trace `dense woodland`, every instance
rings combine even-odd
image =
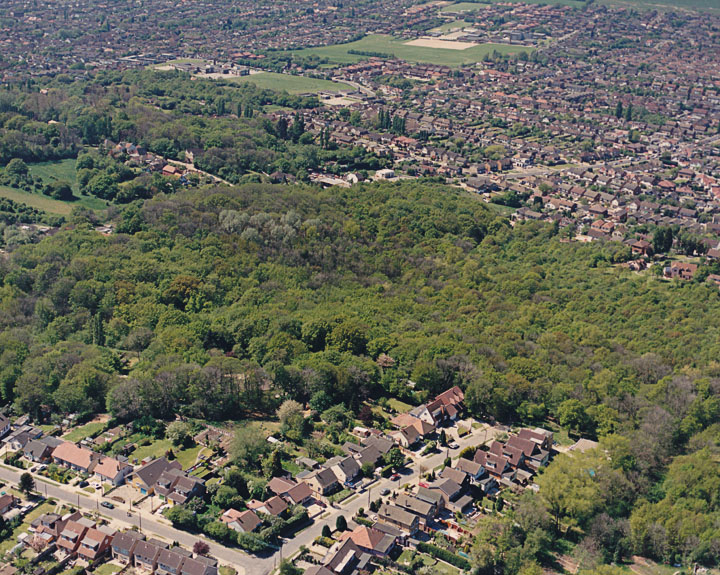
[[[613,267],[622,244],[568,244],[553,227],[529,222],[515,226],[472,196],[424,179],[410,183],[361,184],[348,189],[321,190],[308,185],[284,186],[247,182],[240,185],[167,190],[161,186],[108,211],[117,232],[107,237],[95,232],[92,213],[78,210],[58,233],[35,244],[18,246],[0,259],[0,396],[5,406],[42,422],[108,411],[121,423],[147,416],[170,421],[176,415],[219,422],[271,417],[288,398],[309,405],[340,430],[355,417],[370,418],[365,402],[393,396],[415,405],[455,384],[463,387],[471,415],[512,424],[556,426],[600,441],[602,449],[580,456],[559,456],[539,478],[539,495],[525,494],[508,514],[486,517],[471,554],[478,573],[533,574],[565,538],[577,541],[592,565],[618,561],[637,553],[665,562],[696,561],[710,565],[720,562],[720,323],[718,289],[698,282],[675,283]],[[251,110],[272,98],[289,98],[285,105],[309,105],[292,98],[138,71],[124,76],[100,75],[88,84],[71,83],[64,92],[52,86],[46,95],[21,87],[0,93],[0,158],[29,160],[69,156],[108,137],[135,141],[173,156],[188,147],[201,147],[206,161],[222,157],[216,172],[241,182],[250,166],[283,167],[278,162],[299,162],[297,153],[327,152],[312,143],[280,138],[250,112],[233,119],[193,108],[193,97]],[[97,153],[83,151],[81,170],[117,170]],[[234,460],[258,460],[252,446],[244,445]],[[54,117],[60,124],[58,137],[43,133]],[[309,429],[285,437],[303,443]],[[96,121],[85,112],[94,101]],[[212,100],[209,90],[217,90],[224,100]]]

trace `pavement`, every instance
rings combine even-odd
[[[239,575],[269,575],[279,564],[282,558],[289,558],[298,552],[301,546],[309,547],[320,534],[325,524],[334,530],[337,517],[343,514],[348,521],[362,507],[368,510],[370,501],[379,497],[382,489],[398,490],[407,483],[417,483],[420,475],[442,465],[447,456],[456,457],[463,448],[491,441],[499,431],[489,426],[471,430],[470,434],[458,440],[452,431],[447,431],[449,441],[455,441],[459,447],[453,450],[444,449],[439,453],[426,457],[416,457],[416,462],[406,469],[397,482],[382,478],[372,485],[370,489],[348,498],[345,503],[330,507],[311,525],[298,533],[291,539],[284,541],[279,551],[269,557],[258,557],[218,544],[207,538],[178,530],[147,513],[133,508],[132,515],[128,515],[129,507],[116,505],[113,510],[99,506],[102,501],[100,495],[90,496],[81,494],[77,488],[48,482],[43,477],[36,475],[36,490],[41,494],[80,508],[88,512],[98,512],[116,526],[137,527],[147,534],[158,536],[168,541],[174,541],[190,549],[199,538],[210,546],[210,556],[235,568]],[[18,484],[21,473],[0,465],[0,480]]]

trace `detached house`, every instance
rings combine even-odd
[[[165,471],[171,469],[182,470],[182,465],[176,461],[169,462],[165,457],[161,457],[146,464],[133,472],[129,477],[129,483],[142,494],[154,495],[155,491],[155,487],[159,478],[162,476]]]
[[[238,532],[248,533],[256,530],[261,525],[262,521],[252,510],[238,511],[234,509],[229,509],[221,515],[220,520],[222,522],[232,529]]]

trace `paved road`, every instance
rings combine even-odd
[[[268,558],[259,558],[218,544],[203,538],[210,545],[210,555],[223,563],[231,565],[238,570],[239,575],[269,575],[279,563],[281,556],[287,558],[295,554],[303,545],[309,547],[315,538],[319,536],[324,525],[328,525],[334,530],[337,516],[341,514],[348,519],[355,515],[360,507],[368,508],[368,491],[354,498],[350,498],[346,504],[335,508],[328,508],[327,515],[284,544],[281,551]],[[130,517],[126,508],[107,509],[99,506],[101,498],[81,495],[76,487],[52,484],[47,482],[36,476],[36,486],[39,493],[83,509],[90,512],[97,511],[114,522],[127,527],[138,526],[146,533],[161,537],[168,541],[175,541],[190,549],[199,537],[176,529],[158,520],[146,512],[139,512],[136,508]],[[416,482],[419,478],[421,468],[426,472],[440,466],[448,455],[448,451],[444,450],[442,452],[423,459],[409,468],[399,481],[394,482],[388,479],[382,479],[373,485],[370,490],[370,499],[377,499],[382,489],[396,490],[402,485]],[[454,456],[463,448],[476,445],[493,439],[496,431],[491,428],[473,429],[470,434],[457,441],[459,448],[451,451],[449,455]],[[21,473],[0,466],[0,479],[18,484]],[[448,439],[452,440],[452,433],[448,433]]]
[[[156,520],[146,513],[139,514],[135,509],[132,517],[128,517],[127,510],[123,508],[107,509],[99,506],[100,501],[98,497],[83,496],[78,493],[77,489],[69,486],[60,486],[43,481],[36,475],[36,488],[39,493],[74,506],[78,506],[87,511],[98,511],[104,516],[118,523],[129,527],[142,525],[142,530],[146,533],[159,536],[168,541],[176,541],[188,548],[192,548],[198,537],[173,528]],[[240,575],[251,572],[259,575],[270,571],[245,569],[247,564],[262,561],[244,553],[216,544],[205,538],[211,549],[210,555],[237,568]],[[18,484],[21,473],[10,470],[4,467],[0,467],[0,479]]]

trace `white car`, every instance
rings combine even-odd
[[[452,442],[447,446],[451,449],[458,449],[459,447],[458,443],[456,442]]]

